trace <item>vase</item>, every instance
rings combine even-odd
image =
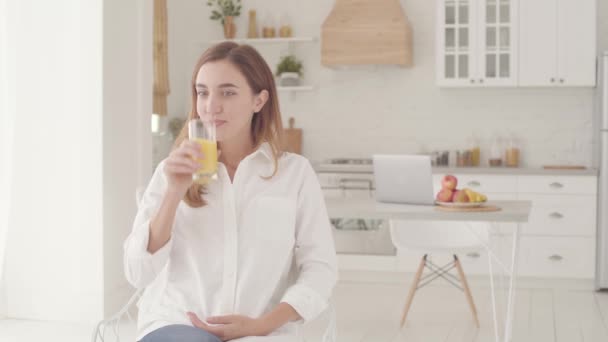
[[[225,17],[224,18],[224,35],[226,39],[231,39],[235,38],[236,32],[236,27],[234,23],[234,17],[232,16],[227,16]]]
[[[279,79],[279,84],[282,86],[288,87],[293,86],[299,86],[301,78],[297,72],[284,72],[280,74]]]
[[[254,10],[250,10],[249,13],[249,24],[247,37],[250,38],[258,38],[257,26],[256,11]]]

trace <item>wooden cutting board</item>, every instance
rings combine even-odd
[[[453,212],[487,212],[500,211],[501,209],[502,208],[496,206],[490,205],[482,205],[484,206],[476,207],[459,207],[461,208],[456,207],[452,207],[436,206],[436,210],[442,211]]]
[[[586,167],[581,165],[543,165],[543,168],[546,169],[566,170],[582,170],[586,169]]]
[[[302,138],[302,129],[294,128],[295,120],[292,116],[289,120],[289,128],[284,129],[284,150],[288,152],[296,153],[297,154],[301,154]]]

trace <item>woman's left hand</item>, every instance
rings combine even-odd
[[[197,315],[191,312],[188,312],[188,316],[195,327],[202,329],[219,337],[222,341],[226,341],[242,337],[251,336],[264,336],[268,334],[267,330],[263,321],[259,319],[252,318],[242,315],[231,315],[211,317],[207,317],[207,323],[201,321]]]

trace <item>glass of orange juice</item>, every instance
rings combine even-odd
[[[189,139],[198,143],[203,154],[202,158],[197,160],[202,166],[193,175],[193,181],[199,184],[206,184],[213,180],[217,179],[218,160],[216,134],[216,128],[214,122],[204,122],[199,119],[193,119],[189,121],[188,126]]]

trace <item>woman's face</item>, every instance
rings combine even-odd
[[[254,94],[246,79],[233,64],[225,60],[205,63],[198,71],[195,84],[197,95],[197,113],[204,122],[215,121],[217,141],[229,141],[235,139],[241,140],[245,138],[251,139],[250,134],[251,121],[254,113],[260,111],[268,98],[268,92],[264,90],[258,94]]]

